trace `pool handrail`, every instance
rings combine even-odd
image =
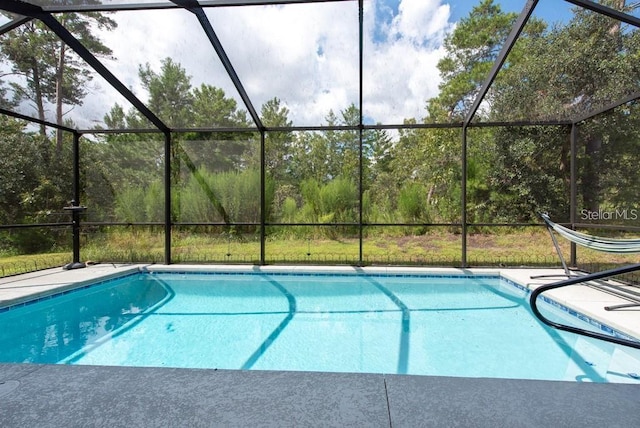
[[[640,349],[640,342],[633,341],[586,330],[552,321],[542,315],[537,306],[537,297],[544,292],[550,290],[570,285],[573,285],[602,279],[621,274],[628,273],[640,270],[640,263],[630,265],[576,277],[572,277],[567,279],[540,286],[531,292],[529,300],[532,311],[538,319],[547,325],[557,329],[574,333],[638,349]]]

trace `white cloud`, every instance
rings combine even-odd
[[[449,14],[449,6],[437,0],[404,0],[399,3],[398,12],[389,25],[383,26],[382,42],[374,43],[372,34],[379,23],[368,21],[368,37],[371,47],[365,49],[364,109],[366,116],[383,123],[400,123],[406,118],[415,118],[420,119],[426,115],[425,110],[426,100],[437,95],[440,79],[437,64],[444,54],[442,47],[443,38],[453,25],[448,22]]]
[[[358,18],[357,3],[349,2],[254,8],[236,8],[219,12],[213,8],[208,14],[231,60],[257,109],[265,102],[274,97],[279,98],[289,107],[294,124],[321,125],[330,109],[339,110],[347,107],[350,102],[357,102],[358,78]]]
[[[205,11],[256,109],[269,99],[277,96],[289,108],[294,125],[320,125],[329,111],[339,112],[359,100],[358,51],[358,2],[329,2],[323,3],[260,7],[209,8]],[[443,54],[441,46],[444,35],[452,29],[449,6],[439,0],[400,0],[396,15],[388,22],[376,22],[375,8],[381,0],[365,1],[364,64],[364,104],[365,116],[381,123],[401,123],[404,118],[415,117],[419,119],[425,115],[425,100],[437,95],[439,76],[436,66]],[[117,30],[103,35],[103,40],[114,49],[116,61],[102,61],[144,102],[147,97],[138,79],[138,66],[147,62],[158,71],[161,60],[169,56],[185,68],[194,85],[205,83],[220,87],[244,107],[195,16],[183,10],[160,10],[141,12],[122,12],[112,15],[119,23]],[[106,83],[95,89],[83,108],[96,111],[90,117],[102,117],[114,103],[113,95],[102,92]],[[78,110],[75,114],[80,117],[83,113]]]
[[[393,33],[410,40],[415,44],[433,44],[434,41],[438,42],[443,37],[443,33],[449,28],[448,21],[450,14],[450,6],[437,0],[402,0],[398,6],[399,13],[393,20],[391,30]]]

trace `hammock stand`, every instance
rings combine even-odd
[[[621,254],[640,253],[640,239],[615,239],[590,235],[575,231],[553,222],[546,213],[542,213],[541,216],[545,223],[553,242],[556,251],[560,259],[566,278],[581,276],[582,275],[572,274],[568,267],[560,249],[558,242],[553,232],[578,245],[598,251]],[[605,307],[606,310],[611,310],[631,307],[640,306],[640,293],[629,288],[633,287],[629,285],[624,288],[620,285],[614,284],[608,281],[597,281],[597,283],[591,282],[586,284],[601,290],[633,302],[634,303]],[[549,277],[549,275],[531,276],[531,279],[536,278]]]

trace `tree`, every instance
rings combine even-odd
[[[149,64],[139,67],[139,74],[144,87],[148,94],[147,106],[162,120],[173,128],[216,127],[241,128],[249,126],[245,112],[238,108],[235,100],[227,97],[222,89],[204,84],[197,88],[192,88],[191,79],[182,66],[168,57],[161,62],[160,71],[153,70]],[[171,166],[171,187],[173,191],[173,218],[176,222],[181,218],[182,196],[189,182],[199,185],[218,215],[227,223],[231,221],[227,208],[211,186],[206,177],[213,172],[236,171],[247,168],[252,155],[251,148],[257,145],[251,133],[186,131],[172,133],[170,158]],[[102,148],[107,157],[118,158],[124,173],[119,176],[131,184],[147,187],[161,178],[164,163],[163,138],[157,134],[144,134],[134,135],[107,135]],[[106,125],[121,128],[143,128],[149,126],[148,120],[135,109],[125,113],[121,106],[115,104],[105,119]]]
[[[246,112],[239,109],[235,100],[227,97],[223,90],[210,85],[202,84],[200,87],[193,90],[193,126],[198,127],[218,127],[222,128],[227,127],[241,127],[249,125]]]
[[[178,128],[183,128],[193,124],[193,104],[194,100],[190,78],[180,64],[176,63],[168,56],[162,61],[160,73],[153,71],[148,63],[144,66],[139,66],[139,75],[142,84],[149,94],[147,105],[164,123],[171,127]]]
[[[464,118],[493,65],[506,39],[517,16],[515,13],[504,13],[499,5],[494,4],[494,0],[483,0],[473,8],[467,17],[461,19],[455,30],[445,38],[444,47],[447,53],[444,58],[439,61],[438,66],[442,79],[440,86],[440,94],[435,98],[428,101],[428,111],[432,120],[443,120],[458,121]],[[534,19],[522,36],[526,37],[542,31],[543,25]],[[491,93],[485,100],[491,102]]]
[[[461,149],[461,133],[454,129],[417,129],[402,132],[394,150],[393,163],[398,188],[411,182],[416,183],[415,190],[418,183],[422,184],[426,192],[425,199],[435,219],[447,221],[460,221],[460,209],[461,191],[467,192],[467,204],[473,219],[476,213],[485,211],[476,209],[483,204],[487,189],[481,184],[486,175],[486,169],[491,167],[492,141],[481,132],[474,131],[472,142],[469,146],[467,165],[467,189],[461,189],[462,166]],[[424,122],[458,122],[463,120],[477,96],[506,39],[517,16],[513,13],[504,13],[493,0],[482,0],[465,18],[461,19],[455,30],[445,38],[444,45],[446,54],[437,64],[442,78],[439,95],[427,101],[427,117]],[[485,99],[490,106],[494,95],[490,92]],[[538,25],[523,34],[541,30]]]
[[[0,213],[0,224],[20,224],[28,213],[24,203],[25,196],[30,190],[38,187],[41,175],[40,166],[40,153],[37,146],[38,140],[25,132],[25,125],[17,121],[4,116],[0,116],[0,157],[0,205],[2,209]]]
[[[520,43],[527,54],[512,64],[502,80],[496,83],[497,95],[492,108],[493,117],[503,120],[570,119],[583,116],[624,97],[636,90],[640,75],[637,58],[639,38],[634,32],[622,31],[620,22],[584,9],[576,8],[573,19],[563,26],[559,25],[539,36],[523,39]],[[556,128],[553,133],[539,129],[531,129],[525,133],[520,130],[521,142],[514,144],[513,132],[506,129],[495,134],[502,160],[507,164],[498,163],[502,170],[517,170],[521,176],[504,185],[518,194],[531,198],[527,204],[532,208],[550,208],[559,215],[566,216],[570,181],[569,170],[570,139],[567,131]],[[607,115],[580,125],[578,134],[579,186],[582,207],[592,211],[598,211],[601,203],[606,203],[606,187],[614,184],[609,178],[614,176],[626,182],[637,174],[628,169],[625,178],[617,174],[618,164],[629,165],[623,160],[639,151],[628,142],[637,141],[637,116],[629,113],[635,109],[621,108]],[[624,0],[602,2],[622,11],[626,6]],[[524,192],[523,183],[529,183],[528,191]],[[496,175],[495,180],[504,180]]]
[[[392,170],[394,175],[396,194],[404,186],[411,182],[421,184],[425,190],[425,202],[432,212],[435,220],[458,221],[460,217],[461,143],[460,131],[456,129],[412,129],[401,131],[399,139],[393,150]]]
[[[291,132],[273,131],[268,131],[265,137],[265,166],[268,173],[280,185],[290,184],[291,176],[290,162],[292,155],[293,134]],[[281,105],[281,101],[276,97],[263,104],[261,111],[261,117],[263,124],[267,127],[277,127],[281,128],[291,127],[292,123],[288,118],[289,111],[286,106]]]
[[[369,144],[371,148],[368,170],[364,170],[363,187],[363,211],[368,222],[376,221],[373,217],[374,213],[379,213],[386,210],[391,206],[390,199],[396,194],[394,177],[393,164],[396,160],[395,156],[395,152],[393,148],[394,142],[385,130],[375,130],[369,134],[370,138]],[[375,210],[371,211],[374,206]]]
[[[75,54],[72,50],[40,21],[33,20],[22,25],[0,40],[1,53],[11,64],[13,73],[24,76],[25,84],[12,83],[15,102],[26,100],[32,102],[37,112],[37,117],[41,120],[46,120],[47,102],[55,105],[55,120],[57,124],[63,124],[63,118],[66,113],[65,105],[73,107],[81,104],[87,92],[86,87],[93,77],[88,67]],[[93,12],[80,14],[72,13],[59,14],[57,18],[73,35],[97,57],[108,56],[113,53],[98,37],[94,32],[95,28],[111,30],[117,26],[116,22],[104,14]],[[62,149],[62,131],[58,130],[56,134],[56,147],[58,154]],[[46,137],[45,128],[41,124],[40,131],[42,136]]]
[[[53,107],[55,123],[68,126],[73,124],[65,116],[72,107],[82,104],[89,84],[93,77],[90,70],[74,52],[40,21],[31,20],[0,38],[0,54],[10,65],[12,74],[21,76],[23,80],[11,82],[12,98],[10,105],[15,106],[24,101],[30,102],[34,108],[38,119],[47,120],[46,111]],[[71,156],[70,136],[57,129],[55,143],[51,143],[45,124],[40,124],[40,137],[36,138],[25,130],[17,131],[25,134],[21,146],[13,150],[2,151],[11,165],[21,165],[21,153],[29,152],[35,168],[21,167],[22,190],[21,194],[20,213],[14,213],[16,222],[51,221],[50,213],[59,211],[71,199],[71,166],[68,162]],[[117,24],[104,14],[90,12],[81,14],[69,13],[55,15],[56,19],[97,57],[111,56],[111,49],[104,45],[97,35],[97,30],[112,30]],[[46,233],[38,233],[29,242],[41,241],[40,250],[51,242]],[[2,93],[5,103],[7,95],[4,87]]]
[[[329,180],[332,172],[329,167],[330,161],[330,157],[329,148],[325,138],[319,132],[301,132],[296,135],[292,145],[292,155],[290,165],[292,182],[299,183],[306,179],[312,178],[318,182],[323,183]]]
[[[204,84],[197,88],[192,87],[191,78],[180,64],[175,63],[171,58],[164,58],[159,72],[152,70],[149,64],[139,67],[139,74],[144,87],[148,93],[147,105],[160,119],[173,128],[216,127],[236,127],[240,128],[248,126],[246,113],[238,108],[235,100],[226,97],[222,89]],[[247,134],[235,133],[186,132],[172,134],[172,158],[175,163],[172,167],[174,184],[180,181],[180,157],[188,156],[197,168],[206,167],[209,171],[238,169],[246,163],[248,144]],[[126,128],[147,127],[149,122],[138,112],[134,110],[125,113],[120,105],[115,105],[105,119],[106,125]],[[139,140],[163,140],[157,136],[143,135],[135,138]]]

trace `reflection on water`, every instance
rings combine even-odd
[[[134,323],[143,317],[145,312],[169,296],[169,292],[159,281],[141,275],[138,279],[127,278],[58,297],[49,301],[23,307],[0,314],[0,362],[56,363],[68,357],[86,346],[94,343],[108,334],[113,334],[128,323]]]

